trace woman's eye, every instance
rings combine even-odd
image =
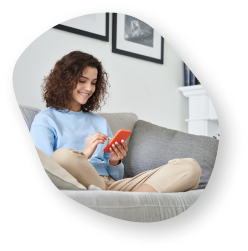
[[[80,83],[85,83],[85,81],[81,81],[79,80]],[[96,83],[91,83],[94,85],[96,85]]]

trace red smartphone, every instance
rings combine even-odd
[[[122,130],[118,130],[116,134],[114,136],[110,141],[106,147],[105,146],[104,152],[110,153],[109,148],[111,147],[112,149],[112,144],[116,144],[114,143],[117,142],[121,145],[122,145],[121,140],[123,139],[125,142],[126,140],[132,132],[133,131],[127,130],[120,129]]]

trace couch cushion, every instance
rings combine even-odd
[[[137,115],[133,113],[97,113],[97,115],[99,115],[105,118],[106,119],[113,134],[114,136],[116,132],[121,129],[134,131],[133,130],[134,126],[138,119]],[[129,143],[130,137],[129,135],[129,137],[126,141],[128,145]]]
[[[62,190],[62,192],[77,202],[103,214],[124,220],[136,222],[155,222],[169,219],[182,213],[190,207],[199,198],[203,191],[204,190],[194,190],[186,192],[174,193],[146,193],[130,192],[108,191],[87,191],[83,192],[79,191],[66,191]]]
[[[169,160],[177,158],[193,158],[198,162],[202,169],[202,173],[198,189],[205,188],[211,175],[214,165],[218,147],[218,140],[204,136],[199,136],[181,132],[179,131],[169,129],[155,125],[145,121],[139,120],[135,125],[129,144],[129,150],[127,155],[123,161],[125,168],[125,177],[132,177],[142,172],[156,168],[168,163]]]
[[[38,155],[45,170],[51,180],[58,189],[75,190],[86,190],[85,186],[84,186],[80,183],[69,173],[62,167],[51,158],[43,152],[37,148],[36,148]]]

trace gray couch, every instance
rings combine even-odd
[[[191,157],[197,160],[202,169],[201,181],[197,190],[177,193],[166,193],[162,194],[156,193],[140,193],[128,192],[106,191],[70,190],[60,190],[66,195],[81,204],[101,213],[120,219],[138,222],[152,222],[165,220],[180,214],[189,208],[200,196],[204,190],[211,175],[217,152],[219,141],[208,137],[192,135],[161,127],[152,124],[138,119],[136,115],[132,113],[98,113],[98,115],[105,117],[113,133],[120,129],[128,129],[133,131],[127,142],[129,149],[127,156],[123,161],[125,168],[125,177],[131,177],[143,171],[156,168],[167,163],[169,159]],[[40,110],[32,107],[20,105],[21,111],[29,130],[34,117]]]

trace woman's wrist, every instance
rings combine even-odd
[[[113,166],[115,166],[119,164],[120,162],[121,164],[121,160],[117,160],[119,161],[109,161],[109,164]]]
[[[83,155],[85,155],[89,160],[89,156],[85,150],[84,150],[82,151],[81,151]]]

